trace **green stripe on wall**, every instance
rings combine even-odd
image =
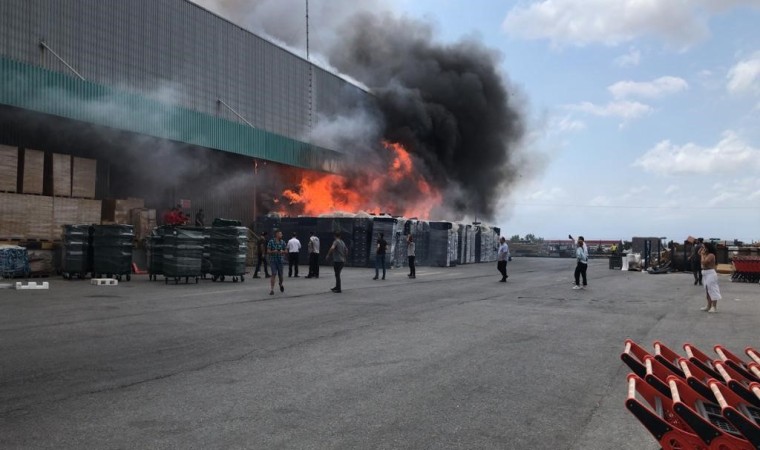
[[[337,152],[238,123],[185,108],[171,105],[137,94],[85,81],[57,72],[23,63],[0,56],[0,104],[12,106],[113,128],[225,151],[308,169],[333,172],[338,170],[342,155]]]

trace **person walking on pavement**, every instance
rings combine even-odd
[[[694,279],[694,285],[702,285],[703,283],[702,264],[701,260],[702,250],[704,247],[703,238],[699,237],[694,244],[690,257],[691,267],[693,273]]]
[[[722,299],[718,283],[718,279],[716,269],[716,249],[714,244],[710,242],[702,245],[700,252],[700,258],[701,270],[704,281],[706,295],[707,305],[700,310],[710,313],[717,313],[717,302]]]
[[[320,241],[313,231],[310,232],[310,236],[308,244],[307,243],[309,254],[309,272],[306,278],[319,278],[319,263]]]
[[[287,248],[289,256],[288,260],[289,264],[289,273],[288,277],[294,276],[299,278],[298,271],[298,261],[301,248],[301,243],[297,238],[297,234],[293,231],[292,237],[287,244]]]
[[[341,232],[335,232],[335,239],[326,256],[328,260],[332,255],[336,282],[336,286],[331,289],[334,293],[338,293],[342,292],[341,279],[341,272],[345,263],[348,251],[346,246],[341,238]]]
[[[576,253],[576,257],[577,263],[574,275],[575,279],[575,284],[572,288],[576,290],[580,289],[584,289],[587,285],[587,277],[588,255],[584,249],[584,243],[580,238],[577,243]],[[580,281],[581,275],[583,280],[583,286],[580,285]]]
[[[376,252],[375,269],[375,275],[373,280],[377,280],[379,273],[379,268],[382,267],[382,279],[385,280],[386,274],[385,260],[387,247],[387,242],[384,238],[384,233],[379,233],[379,236],[377,240]]]
[[[507,274],[507,264],[509,257],[509,248],[505,238],[501,236],[500,241],[500,245],[498,251],[497,265],[497,269],[502,275],[500,282],[507,282],[508,275]]]
[[[270,278],[269,271],[269,267],[268,263],[265,259],[266,250],[268,241],[267,242],[267,237],[268,233],[264,230],[258,238],[256,246],[257,246],[257,262],[253,277],[254,278],[259,278],[258,274],[261,266],[263,265],[266,278]]]
[[[415,255],[416,246],[412,234],[409,234],[407,240],[407,249],[408,263],[410,271],[408,277],[412,279],[416,279]]]
[[[282,238],[282,232],[278,230],[275,233],[275,237],[268,242],[267,247],[267,255],[269,258],[271,272],[270,285],[270,295],[274,295],[274,288],[275,280],[279,275],[279,287],[281,292],[284,292],[283,279],[283,258],[287,251],[287,245]]]

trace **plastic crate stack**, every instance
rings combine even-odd
[[[449,242],[448,246],[449,254],[449,267],[455,267],[459,262],[459,255],[458,251],[459,247],[459,234],[455,226],[452,224],[452,228],[448,230],[448,236]]]
[[[448,222],[429,222],[429,241],[430,255],[429,262],[431,266],[444,267],[449,267],[451,264],[451,252],[450,248],[451,244],[449,233],[452,228],[452,223]]]
[[[163,227],[158,227],[153,229],[148,239],[147,252],[147,261],[149,277],[150,280],[156,280],[159,275],[163,275],[163,239],[167,229],[171,231],[171,228]]]
[[[173,279],[175,284],[179,283],[180,279],[185,278],[186,284],[191,279],[195,279],[196,284],[202,273],[203,241],[203,230],[178,227],[172,229],[163,236],[163,261],[162,266],[166,284]]]
[[[91,232],[90,237],[92,261],[92,270],[94,278],[99,278],[103,275],[121,280],[122,276],[126,276],[127,281],[131,280],[132,262],[132,254],[134,235],[132,225],[112,224],[114,225],[94,225],[90,228]]]
[[[721,345],[713,346],[717,358],[708,355],[689,343],[683,345],[684,355],[678,354],[657,340],[652,354],[630,339],[625,344],[621,358],[633,372],[628,375],[628,393],[625,404],[627,408],[653,436],[664,450],[730,450],[748,450],[760,448],[760,353],[751,347],[744,349],[748,358],[739,357]]]
[[[375,241],[370,242],[373,237],[372,220],[368,217],[358,217],[353,219],[352,234],[353,248],[350,256],[354,267],[367,267],[371,264],[374,264],[374,257]],[[386,258],[386,266],[390,268],[390,254],[391,250],[390,245],[391,239],[391,235],[385,235],[385,239],[389,242]]]
[[[243,282],[246,269],[246,256],[248,241],[248,237],[247,228],[239,226],[232,226],[228,227],[213,227],[209,230],[210,240],[210,260],[212,281],[224,281],[226,276],[231,277],[233,282]]]
[[[751,256],[739,255],[732,258],[734,269],[731,278],[732,282],[743,282],[756,283],[760,282],[760,257],[756,256]]]
[[[2,245],[0,248],[0,276],[4,278],[13,278],[19,276],[27,276],[30,272],[29,260],[27,250],[26,248],[18,246]]]
[[[78,278],[84,278],[91,271],[89,264],[90,259],[89,254],[90,225],[62,225],[62,231],[61,270],[63,278],[67,279]]]

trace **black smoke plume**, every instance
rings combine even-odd
[[[498,71],[499,56],[475,40],[465,40],[449,45],[435,42],[430,26],[415,20],[397,18],[387,14],[359,13],[344,25],[343,44],[333,47],[330,52],[330,62],[343,72],[359,80],[370,88],[384,117],[384,138],[401,144],[423,161],[432,182],[446,193],[446,200],[455,212],[492,217],[501,194],[515,181],[518,168],[513,158],[524,132],[522,113],[512,102],[505,79]]]

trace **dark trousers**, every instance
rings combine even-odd
[[[313,277],[319,277],[319,253],[313,252],[309,254],[309,272],[308,276]]]
[[[502,275],[502,280],[506,280],[507,276],[507,261],[498,261],[497,264],[497,269]]]
[[[415,257],[416,256],[408,256],[408,263],[410,271],[410,272],[409,276],[414,277],[416,277]]]
[[[257,254],[257,262],[256,267],[254,272],[254,276],[257,276],[260,269],[263,264],[265,274],[268,279],[269,277],[268,265],[263,254]]]
[[[694,280],[695,284],[700,283],[698,284],[702,284],[701,260],[691,261],[691,266],[694,278]]]
[[[588,264],[585,264],[581,262],[578,262],[575,271],[574,275],[575,279],[575,284],[580,286],[580,278],[582,275],[583,286],[587,286],[587,268]]]
[[[386,274],[385,259],[385,255],[383,254],[376,254],[375,267],[375,278],[378,278],[379,270],[381,266],[382,268],[382,278],[385,279]]]
[[[344,266],[344,262],[334,262],[334,269],[336,281],[336,285],[334,289],[341,290],[341,280],[340,275],[342,270]]]
[[[289,253],[289,277],[294,276],[292,275],[298,276],[298,265],[299,253],[295,252],[295,253],[290,252],[292,253]]]

